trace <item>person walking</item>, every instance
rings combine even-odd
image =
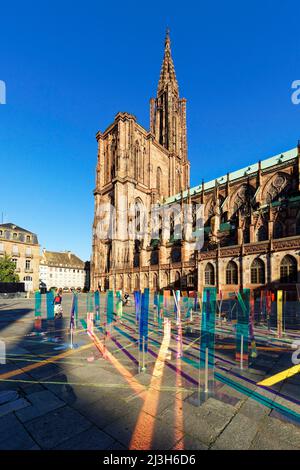
[[[57,289],[56,294],[53,301],[54,305],[54,309],[55,319],[57,319],[62,318],[63,314],[62,303],[62,289],[60,288],[61,289]]]

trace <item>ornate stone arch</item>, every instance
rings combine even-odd
[[[254,227],[255,231],[255,235],[256,241],[263,241],[268,239],[268,223],[265,215],[261,213],[260,213],[255,223]]]
[[[279,172],[271,176],[265,185],[262,191],[262,199],[263,203],[269,204],[272,202],[284,197],[291,186],[291,176],[284,172]]]
[[[246,183],[242,183],[236,190],[232,195],[230,199],[229,207],[229,211],[231,215],[231,216],[235,214],[236,214],[239,209],[244,209],[248,206],[251,199],[254,195],[255,191],[253,187]]]

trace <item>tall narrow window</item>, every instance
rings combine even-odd
[[[160,167],[157,168],[156,182],[156,186],[158,194],[160,197],[162,190],[162,173]]]
[[[264,241],[268,239],[268,235],[266,226],[265,225],[261,225],[258,229],[256,233],[256,240],[259,241]]]
[[[276,221],[275,222],[273,228],[273,236],[275,239],[282,238],[283,236],[283,227],[282,223],[278,220]]]
[[[238,284],[238,269],[237,265],[234,261],[230,261],[227,265],[226,272],[226,284]]]
[[[254,284],[264,284],[265,282],[265,266],[264,262],[260,259],[256,258],[253,262],[251,266],[251,283]]]
[[[289,255],[286,255],[282,260],[280,266],[280,282],[283,283],[296,283],[297,281],[297,262],[295,258]]]
[[[207,263],[205,270],[205,285],[215,285],[215,270],[213,265],[211,264],[213,263]]]

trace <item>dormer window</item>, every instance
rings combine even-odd
[[[26,242],[29,243],[30,243],[31,239],[31,238],[28,234],[26,237]]]
[[[17,238],[17,233],[14,232],[13,235],[13,239],[16,240]]]

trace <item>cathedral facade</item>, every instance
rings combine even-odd
[[[91,266],[91,286],[92,290],[121,289],[127,292],[148,287],[152,290],[179,288],[183,290],[201,290],[205,286],[214,286],[225,295],[246,287],[258,292],[262,289],[282,289],[288,292],[297,292],[296,288],[300,278],[298,272],[300,257],[300,144],[295,148],[192,188],[190,186],[190,165],[187,153],[186,100],[180,97],[171,51],[169,34],[167,33],[163,60],[156,97],[150,99],[150,131],[139,125],[134,115],[119,111],[114,121],[103,133],[97,132],[98,154],[96,171],[95,210],[93,229],[93,250]],[[200,204],[203,209],[203,243],[200,249],[194,249],[193,236],[187,240],[174,237],[174,219],[170,221],[169,237],[163,237],[161,229],[154,238],[150,229],[142,232],[142,236],[121,234],[121,228],[135,220],[140,224],[140,207],[149,214],[152,207],[167,207],[175,204],[181,207],[185,204],[191,207],[192,234],[196,233],[195,212]],[[105,218],[103,209],[106,205],[115,208],[113,236],[99,236],[99,227]]]

